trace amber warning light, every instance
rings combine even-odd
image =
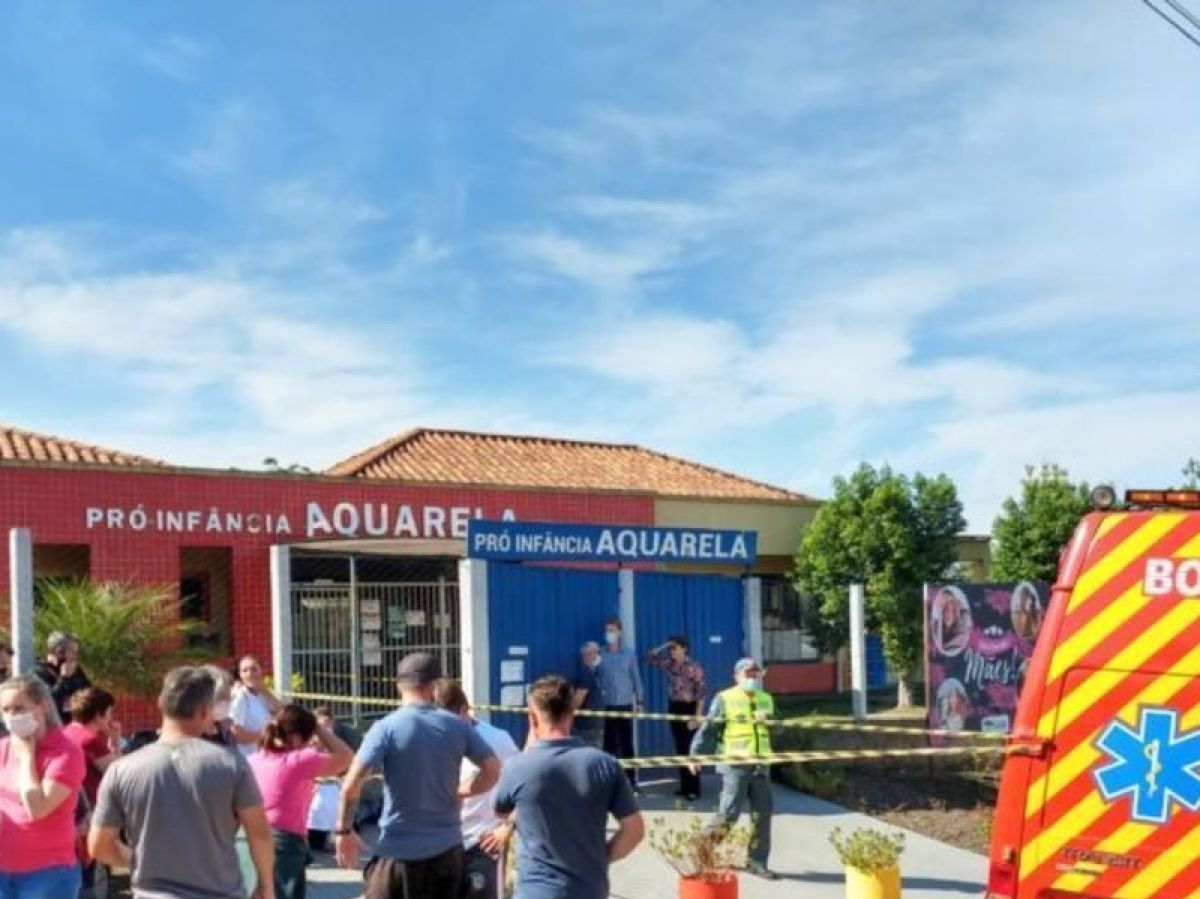
[[[1200,509],[1200,490],[1128,490],[1125,494],[1126,505],[1132,507],[1167,507],[1193,509]]]

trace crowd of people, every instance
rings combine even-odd
[[[311,854],[331,846],[338,864],[355,868],[365,847],[357,808],[368,781],[381,781],[382,806],[364,873],[365,899],[496,899],[504,893],[506,851],[517,837],[517,899],[602,899],[608,895],[608,866],[631,853],[644,835],[635,781],[617,757],[633,754],[631,718],[576,716],[579,710],[635,711],[645,707],[637,660],[623,644],[620,623],[612,620],[606,628],[606,647],[584,644],[578,678],[543,677],[528,688],[529,741],[521,752],[507,732],[475,717],[461,685],[444,677],[437,658],[417,652],[402,659],[396,673],[401,706],[371,726],[361,741],[329,712],[280,701],[266,685],[261,664],[251,656],[239,660],[236,677],[216,666],[180,667],[167,674],[158,700],[163,719],[157,732],[137,742],[124,739],[113,695],[91,684],[79,663],[79,643],[68,634],[51,635],[46,660],[30,675],[13,675],[10,654],[0,646],[0,711],[6,735],[0,735],[0,899],[69,899],[100,888],[109,869],[130,870],[134,899],[304,899]],[[723,751],[767,755],[773,705],[752,659],[738,662],[735,686],[717,695],[705,715],[706,678],[680,635],[646,656],[667,678],[673,729],[679,753]],[[750,871],[769,877],[770,789],[765,766],[723,768],[717,828],[735,820],[747,802],[756,816],[757,830]],[[681,769],[680,795],[699,797],[699,769]]]

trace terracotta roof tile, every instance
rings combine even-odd
[[[42,434],[0,424],[0,462],[37,462],[125,467],[163,467],[167,464],[158,460],[49,435]]]
[[[327,474],[372,479],[501,486],[643,492],[663,496],[804,502],[810,498],[784,489],[637,446],[562,439],[420,428],[404,432],[328,468]]]

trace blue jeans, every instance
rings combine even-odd
[[[277,899],[306,899],[306,868],[312,860],[306,837],[273,829],[275,853],[275,865],[274,874],[276,895]]]
[[[0,899],[72,899],[78,895],[81,885],[81,873],[78,866],[60,866],[22,874],[14,874],[0,873]]]
[[[717,813],[709,827],[716,829],[736,824],[744,806],[748,806],[751,815],[754,833],[749,852],[749,859],[766,867],[771,847],[771,827],[773,811],[773,797],[769,774],[765,768],[751,767],[722,766],[718,768],[722,778],[722,784]]]

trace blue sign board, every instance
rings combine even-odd
[[[467,557],[501,561],[622,562],[696,563],[742,565],[754,564],[757,556],[757,532],[728,530],[608,525],[592,525],[499,521],[472,519],[467,525]]]

